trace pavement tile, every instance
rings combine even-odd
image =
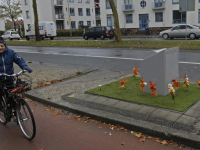
[[[200,118],[200,111],[195,109],[190,108],[189,110],[184,113],[184,115],[191,116],[191,117]]]
[[[134,104],[130,104],[124,109],[126,110],[135,112],[136,111],[142,107],[142,105]]]
[[[75,98],[83,100],[87,98],[89,96],[86,94],[75,93],[74,95],[74,99]]]
[[[136,112],[139,113],[147,115],[150,115],[156,108],[144,106],[143,106]]]
[[[176,122],[182,123],[188,125],[194,125],[194,124],[196,120],[196,118],[184,115],[183,115],[175,121],[178,121]]]
[[[168,116],[166,115],[170,113],[171,112],[163,109],[161,109],[157,108],[156,110],[151,113],[151,116],[162,118],[165,118],[163,117]]]
[[[93,101],[93,102],[98,103],[102,103],[108,100],[108,98],[99,96],[98,98]]]
[[[200,112],[200,101],[198,102],[193,106],[190,108],[197,110],[199,110]]]
[[[102,104],[109,106],[113,106],[115,104],[119,102],[119,100],[108,98],[108,100],[104,101]]]
[[[113,106],[117,108],[123,109],[129,105],[130,105],[130,103],[122,101],[120,101],[114,105]]]
[[[100,96],[91,95],[89,95],[83,100],[91,102],[98,98]]]
[[[174,112],[169,112],[165,118],[166,119],[170,121],[175,121],[183,114]]]

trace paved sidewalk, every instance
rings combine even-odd
[[[86,68],[75,68],[67,66],[57,66],[50,64],[41,64],[33,63],[29,65],[34,71],[32,75],[35,79],[34,83],[43,80],[47,80],[74,77],[67,80],[36,89],[32,90],[25,94],[28,97],[34,100],[63,109],[68,110],[74,113],[85,115],[98,120],[113,124],[119,124],[130,130],[141,132],[154,136],[179,142],[191,147],[200,148],[200,101],[199,101],[185,111],[183,112],[179,112],[133,103],[101,96],[89,94],[86,94],[85,91],[123,78],[131,75],[111,71],[103,70],[93,70]],[[77,70],[86,74],[82,75],[78,77],[76,75]]]

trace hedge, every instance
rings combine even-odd
[[[57,36],[63,36],[61,37],[66,36],[70,36],[70,30],[57,30]],[[72,30],[72,36],[82,36],[83,34],[83,30]]]

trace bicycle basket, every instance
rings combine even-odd
[[[31,90],[32,86],[32,77],[28,76],[30,75],[24,74],[20,74],[22,75],[19,75],[16,81],[16,87],[20,88],[19,87],[21,88],[21,92],[29,90]]]

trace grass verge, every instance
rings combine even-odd
[[[126,83],[125,88],[126,89],[118,89],[121,80],[102,86],[102,90],[100,90],[100,87],[86,91],[86,93],[96,94],[99,95],[117,99],[133,102],[148,105],[164,108],[182,112],[183,111],[185,110],[197,101],[199,100],[200,96],[200,87],[196,84],[189,84],[191,85],[187,88],[183,88],[183,83],[180,83],[180,88],[176,91],[175,96],[175,101],[173,101],[171,94],[169,94],[165,96],[161,96],[159,95],[155,97],[152,97],[151,94],[146,93],[142,92],[139,91],[140,83],[140,78],[138,77],[130,77],[128,82]],[[149,84],[145,87],[149,89]]]
[[[58,41],[52,40],[54,41],[42,41],[38,42],[34,41],[6,41],[7,45],[24,46],[49,46],[68,47],[88,47],[107,48],[127,48],[131,49],[135,48],[140,49],[156,49],[165,48],[178,47],[183,50],[200,50],[200,42],[198,41],[157,41],[129,40],[125,40],[121,42],[116,42],[108,40],[100,41]]]

